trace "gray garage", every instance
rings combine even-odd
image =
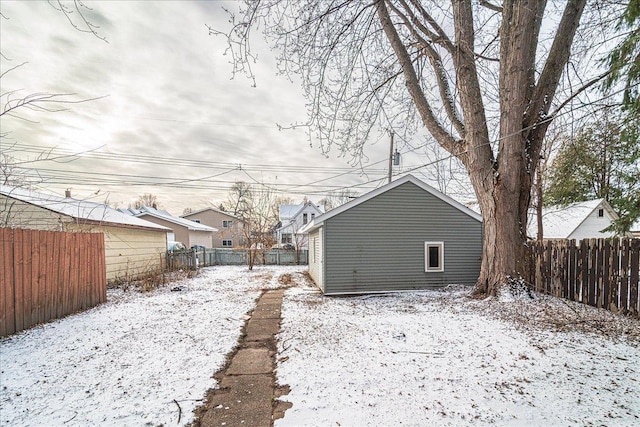
[[[411,175],[408,175],[315,218],[303,231],[309,233],[309,273],[323,292],[328,295],[370,293],[427,289],[454,284],[474,285],[479,275],[482,249],[482,220],[480,215]]]

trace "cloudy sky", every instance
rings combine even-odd
[[[341,157],[337,150],[324,155],[319,147],[311,146],[304,129],[278,130],[277,124],[285,126],[306,121],[305,104],[299,84],[277,76],[274,55],[258,36],[253,42],[260,56],[256,66],[257,88],[241,75],[232,80],[232,67],[224,53],[225,39],[208,35],[207,25],[227,30],[229,23],[221,7],[235,7],[235,2],[148,1],[86,2],[85,16],[96,25],[98,37],[74,29],[65,15],[47,2],[3,0],[0,4],[2,72],[24,63],[1,78],[2,93],[17,99],[36,93],[73,94],[62,99],[72,100],[99,99],[64,106],[67,111],[51,112],[16,109],[16,117],[3,116],[1,150],[38,176],[39,190],[61,194],[68,188],[75,197],[103,201],[125,207],[144,193],[156,194],[161,204],[176,215],[188,207],[195,209],[225,200],[230,186],[237,180],[266,183],[283,194],[300,201],[305,195],[315,201],[335,189],[350,188],[359,195],[386,182],[389,138],[372,141],[360,166],[353,166],[353,159]],[[402,164],[394,170],[398,174],[428,162],[434,156],[401,144]],[[412,172],[427,181],[433,172]],[[81,25],[76,12],[70,15],[77,25]],[[2,97],[3,107],[9,99]]]

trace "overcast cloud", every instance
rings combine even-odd
[[[287,125],[306,121],[305,104],[299,84],[275,75],[275,57],[257,37],[253,45],[261,52],[256,66],[257,88],[241,75],[232,80],[229,58],[223,55],[225,44],[222,38],[208,35],[207,25],[226,30],[229,24],[222,7],[234,7],[235,2],[148,1],[142,2],[85,2],[91,9],[85,16],[100,27],[97,31],[108,43],[92,35],[75,30],[63,14],[46,2],[3,0],[0,6],[2,13],[1,31],[2,73],[23,62],[28,63],[2,77],[2,93],[20,88],[19,97],[38,92],[75,94],[71,99],[105,98],[67,106],[69,111],[53,113],[22,110],[20,115],[32,121],[3,116],[1,120],[2,133],[10,133],[1,142],[2,151],[19,159],[35,159],[39,153],[53,149],[49,157],[58,159],[26,163],[27,167],[38,169],[42,179],[39,190],[61,194],[68,187],[75,196],[127,206],[143,193],[157,194],[161,204],[175,214],[181,214],[185,207],[197,209],[225,199],[228,188],[236,180],[266,182],[300,201],[305,194],[315,201],[329,190],[361,184],[385,176],[388,142],[384,139],[367,147],[365,164],[380,163],[367,169],[368,175],[364,175],[336,152],[323,155],[319,147],[311,147],[304,129],[278,131],[276,124]],[[397,173],[427,161],[425,157],[407,155]],[[380,185],[382,180],[354,188],[355,192],[362,193]],[[58,156],[65,153],[82,153],[73,161]],[[167,158],[166,164],[144,156]]]

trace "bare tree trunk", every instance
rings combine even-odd
[[[255,258],[255,250],[250,247],[249,246],[248,253],[248,266],[249,270],[252,270],[254,266]]]
[[[563,12],[550,45],[541,57],[537,57],[540,31],[547,0],[503,0],[500,7],[488,2],[480,2],[479,6],[470,0],[453,0],[444,13],[447,17],[445,27],[439,24],[442,13],[432,14],[432,3],[416,1],[375,0],[371,2],[305,2],[306,9],[296,7],[302,0],[294,2],[250,2],[245,17],[251,25],[257,17],[276,13],[278,23],[291,22],[292,28],[282,28],[265,18],[263,22],[278,41],[275,46],[285,49],[281,61],[302,76],[314,101],[311,124],[319,129],[320,136],[330,145],[332,138],[337,138],[357,153],[367,141],[356,135],[367,135],[380,114],[374,101],[389,91],[407,91],[403,101],[412,103],[426,130],[444,149],[463,163],[469,175],[484,218],[483,257],[475,294],[496,295],[500,287],[526,274],[526,225],[532,185],[547,127],[556,112],[550,113],[561,77],[567,63],[586,0],[563,1]],[[229,33],[229,48],[240,54],[239,70],[248,70],[251,76],[248,38],[247,31]],[[499,99],[499,140],[490,139],[485,102]],[[488,34],[482,12],[474,19],[474,11],[489,7],[500,23],[499,34]],[[484,61],[495,59],[495,50],[487,57],[474,49],[492,39],[486,48],[499,42],[499,58],[489,67]],[[385,52],[369,66],[360,58],[382,48]],[[379,42],[376,17],[388,42],[389,51]],[[344,115],[351,128],[348,132],[337,131]],[[497,83],[495,90],[485,90],[486,81]],[[372,88],[371,76],[381,77]],[[390,95],[390,105],[401,105]],[[488,66],[494,77],[486,80]],[[367,120],[360,116],[362,110],[368,112]],[[476,32],[485,36],[476,40]],[[492,33],[496,26],[488,25]],[[210,29],[212,35],[221,33]]]
[[[526,212],[521,212],[521,198],[528,197],[528,188],[505,188],[504,181],[498,179],[495,186],[477,194],[483,215],[484,228],[483,253],[480,275],[474,291],[474,295],[496,295],[500,287],[511,279],[524,276],[526,271],[525,251],[526,227]],[[477,173],[473,173],[471,177],[479,178]]]

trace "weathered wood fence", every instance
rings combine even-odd
[[[90,308],[106,300],[106,273],[104,237],[102,233],[76,233],[0,228],[0,336],[5,336],[53,319],[60,318],[72,313]]]
[[[215,249],[177,251],[167,252],[167,269],[171,271],[181,268],[192,268],[220,265],[248,265],[248,249]],[[299,250],[297,255],[296,251],[288,250],[275,250],[254,250],[255,254],[254,261],[255,265],[294,265],[298,264],[305,265],[308,263],[308,250]]]
[[[577,245],[575,240],[548,240],[531,242],[529,247],[531,264],[529,281],[536,291],[603,308],[613,311],[638,316],[640,309],[639,289],[640,239],[583,239]]]

